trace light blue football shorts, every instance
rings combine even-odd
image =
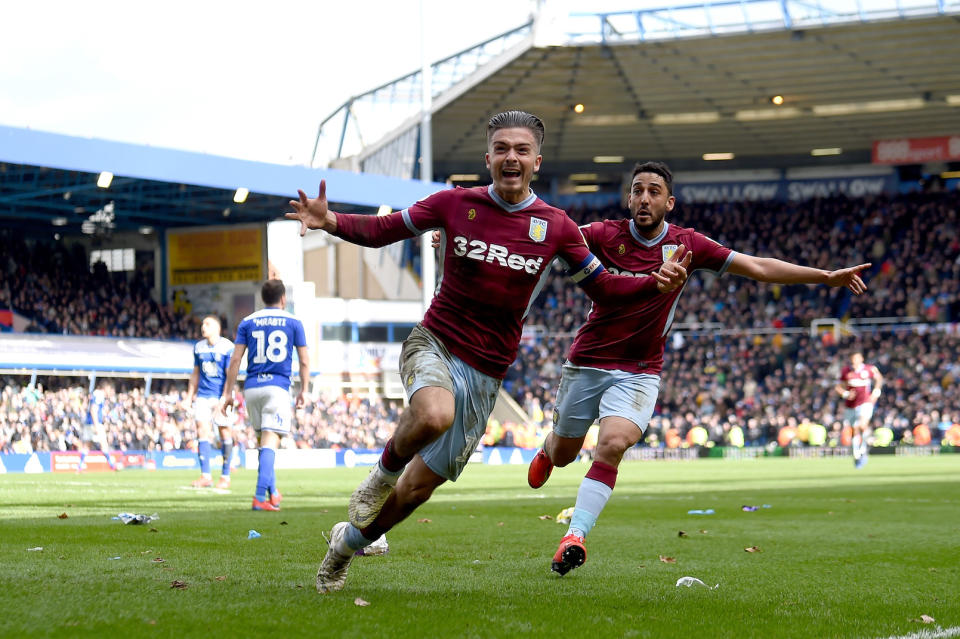
[[[576,366],[568,362],[564,364],[557,396],[553,429],[556,435],[567,438],[583,438],[592,424],[599,419],[610,416],[621,417],[631,421],[643,432],[652,416],[658,395],[660,380],[658,375],[633,373],[617,370],[610,370]]]
[[[867,402],[852,408],[845,408],[844,415],[844,420],[851,425],[857,425],[862,420],[866,420],[867,424],[872,418],[875,404],[872,402]]]
[[[281,435],[289,434],[292,420],[292,400],[288,390],[277,386],[262,386],[243,390],[249,425],[257,431],[265,430],[275,432]]]
[[[434,473],[451,481],[456,481],[483,437],[489,416],[494,408],[502,381],[483,374],[450,353],[444,345],[429,330],[418,324],[403,344],[400,359],[400,375],[409,399],[423,387],[440,387],[452,392],[455,400],[455,418],[450,428],[436,440],[419,451],[419,455]]]

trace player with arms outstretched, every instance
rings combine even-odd
[[[287,217],[301,221],[301,232],[321,228],[348,241],[367,246],[381,246],[441,228],[442,280],[422,321],[403,344],[400,363],[401,378],[410,402],[379,462],[351,496],[348,521],[334,524],[317,577],[317,589],[323,593],[342,589],[353,553],[395,526],[427,500],[438,486],[459,476],[483,434],[507,368],[516,358],[523,322],[533,298],[544,284],[551,260],[558,256],[570,267],[570,275],[592,298],[610,303],[624,297],[652,296],[681,284],[687,274],[680,254],[651,277],[640,279],[611,276],[588,250],[576,224],[562,211],[544,203],[529,187],[533,174],[539,169],[544,129],[541,119],[519,110],[494,115],[488,123],[486,163],[494,183],[488,187],[460,188],[438,192],[406,209],[384,216],[344,215],[328,210],[323,181],[318,198],[310,199],[302,192]]]
[[[230,463],[233,447],[233,434],[228,415],[221,414],[218,409],[234,344],[229,340],[221,336],[221,323],[215,315],[207,315],[201,321],[201,334],[203,338],[194,345],[194,368],[188,383],[185,405],[192,408],[198,442],[198,454],[201,470],[201,477],[191,483],[196,488],[213,486],[210,464],[212,428],[215,422],[219,430],[223,461],[221,474],[216,487],[222,489],[230,488]]]
[[[850,355],[850,364],[843,367],[835,390],[844,400],[845,408],[844,423],[852,429],[851,447],[856,469],[862,468],[867,462],[868,447],[866,439],[870,432],[870,424],[876,402],[880,396],[883,383],[883,376],[875,366],[865,363],[862,352],[856,351]]]
[[[252,503],[252,510],[278,511],[282,497],[276,486],[275,461],[276,451],[283,436],[289,434],[293,419],[290,392],[294,350],[299,360],[300,390],[296,398],[296,408],[302,407],[309,384],[309,362],[304,329],[301,321],[285,310],[286,302],[285,287],[282,281],[273,279],[262,284],[261,299],[266,307],[244,318],[238,326],[236,340],[221,398],[221,414],[234,404],[233,392],[243,355],[249,349],[243,394],[250,425],[258,432],[260,445],[257,483]]]
[[[584,563],[586,556],[584,541],[611,495],[624,452],[638,442],[652,416],[659,389],[665,342],[683,288],[645,299],[631,298],[596,303],[575,338],[562,371],[554,415],[554,427],[528,468],[528,484],[537,489],[546,482],[554,466],[565,466],[577,457],[589,427],[599,418],[599,434],[593,462],[581,484],[569,528],[553,558],[552,569],[562,575]],[[720,274],[728,272],[760,281],[788,284],[815,283],[846,287],[858,295],[866,288],[858,275],[869,263],[832,272],[734,252],[694,230],[666,223],[665,216],[673,210],[672,175],[667,166],[656,161],[635,166],[628,200],[630,219],[600,221],[581,227],[589,248],[611,272],[630,274],[644,280],[684,245],[692,259],[688,271],[701,269]]]

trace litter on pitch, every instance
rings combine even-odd
[[[714,509],[699,509],[689,510],[686,514],[695,515],[711,515],[715,514]]]
[[[26,551],[29,552],[40,552],[44,551],[42,546],[37,546],[35,547],[27,548]]]
[[[255,530],[251,529],[248,533],[248,539],[253,539],[260,538],[262,534]]]
[[[137,525],[146,524],[158,519],[159,519],[159,515],[156,513],[149,515],[126,513],[121,513],[111,519],[115,520],[119,520],[128,525]]]
[[[689,576],[684,576],[679,579],[676,583],[676,587],[684,586],[691,587],[695,585],[705,587],[711,590],[718,588],[720,584],[717,584],[711,587],[706,585],[703,581],[697,578]]]
[[[555,518],[557,523],[566,525],[569,524],[575,509],[575,507],[568,507],[560,511]]]

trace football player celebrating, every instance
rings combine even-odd
[[[319,567],[316,584],[321,593],[342,589],[353,553],[381,536],[427,501],[439,485],[458,478],[483,435],[503,378],[518,350],[522,324],[532,300],[543,285],[554,257],[559,257],[570,267],[569,274],[594,300],[608,304],[627,298],[656,296],[683,283],[686,273],[682,249],[651,277],[639,278],[611,276],[588,250],[577,226],[563,211],[545,204],[529,187],[533,175],[540,168],[544,125],[538,117],[518,110],[496,114],[488,121],[486,163],[493,181],[491,186],[440,191],[401,211],[384,216],[348,215],[329,211],[323,181],[317,198],[309,199],[301,190],[287,217],[301,222],[301,235],[308,229],[323,229],[343,239],[366,246],[381,246],[440,228],[443,278],[423,319],[403,345],[399,371],[410,401],[379,461],[349,499],[349,522],[336,523],[331,531],[326,555]]]
[[[589,427],[599,418],[600,427],[594,460],[580,486],[569,528],[553,558],[552,569],[562,575],[584,563],[586,556],[584,541],[613,492],[620,462],[625,451],[639,441],[654,410],[659,388],[665,343],[683,287],[660,296],[595,302],[586,322],[578,332],[562,370],[554,415],[554,427],[528,468],[528,484],[535,489],[545,484],[554,466],[565,466],[577,457]],[[610,271],[633,274],[642,280],[653,273],[681,247],[688,247],[687,257],[693,256],[688,271],[703,269],[719,274],[728,272],[760,281],[787,284],[819,283],[847,287],[856,295],[867,290],[859,275],[870,263],[832,272],[734,252],[694,230],[669,224],[664,218],[675,207],[671,172],[664,163],[648,162],[635,166],[628,201],[630,219],[595,222],[581,228],[590,249]]]

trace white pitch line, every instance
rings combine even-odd
[[[928,630],[924,629],[917,632],[906,635],[894,636],[887,637],[882,639],[947,639],[960,636],[960,626],[953,626],[955,627],[943,628],[938,627],[934,630]]]

